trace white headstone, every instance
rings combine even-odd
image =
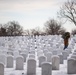
[[[0,55],[0,62],[2,62],[5,66],[6,64],[6,56],[4,55]]]
[[[48,50],[44,50],[44,52],[43,50],[45,57],[48,52]]]
[[[70,74],[76,74],[76,60],[73,58],[69,58],[67,62],[67,73]]]
[[[44,54],[42,50],[41,50],[37,52],[38,57]]]
[[[27,75],[36,75],[36,60],[35,59],[29,58],[27,61]]]
[[[13,52],[12,51],[8,51],[7,54],[8,55],[13,55]]]
[[[8,55],[10,56],[7,56],[7,62],[6,67],[9,68],[13,68],[14,60],[12,55]]]
[[[33,51],[30,51],[30,54],[34,54],[35,56],[35,51],[31,50]]]
[[[57,55],[60,57],[60,64],[63,64],[64,59],[63,61],[63,55],[61,54]]]
[[[73,52],[73,55],[76,55],[76,52]]]
[[[52,58],[52,69],[55,70],[59,70],[60,59],[58,55],[53,55]]]
[[[16,58],[16,70],[23,70],[24,68],[24,58],[21,56],[20,56]]]
[[[53,53],[49,52],[46,54],[47,62],[51,62],[52,60],[51,56],[52,58],[52,54]]]
[[[72,49],[68,49],[66,50],[67,52],[68,57],[69,55],[70,54],[72,53]]]
[[[39,67],[41,67],[42,63],[47,61],[46,57],[45,56],[41,56],[37,59],[39,59]]]
[[[64,51],[62,53],[63,55],[63,59],[66,60],[68,55],[67,52],[68,51]]]
[[[72,58],[76,59],[76,55],[71,55],[71,59]]]
[[[0,63],[0,75],[4,75],[4,64],[2,63]]]
[[[23,56],[24,60],[24,62],[26,62],[27,54],[23,53],[20,54]]]
[[[53,51],[52,52],[53,55],[57,55],[57,50],[55,50]]]
[[[13,55],[14,53],[14,59],[15,59],[19,56],[19,52],[18,51],[14,51]]]
[[[30,54],[29,53],[28,58],[34,58],[35,60],[35,55],[34,54]]]
[[[43,62],[45,63],[42,63],[41,69],[42,67],[42,73],[41,71],[42,74],[40,75],[52,75],[52,63],[47,62]]]

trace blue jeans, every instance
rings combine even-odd
[[[67,47],[69,46],[64,46],[64,51]]]

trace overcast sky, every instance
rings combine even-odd
[[[31,29],[37,27],[43,28],[44,25],[46,21],[47,21],[52,18],[56,19],[57,15],[57,11],[58,12],[61,5],[66,1],[68,0],[0,0],[0,23],[3,24],[8,22],[9,21],[14,21],[12,20],[17,21],[18,21],[20,25],[21,25],[25,28],[23,29]],[[75,27],[76,26],[70,26],[69,24],[65,24],[64,27],[68,29],[66,30],[69,30],[70,32],[71,29]]]

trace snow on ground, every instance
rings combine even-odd
[[[24,63],[24,70],[15,70],[16,65],[15,64],[16,62],[14,60],[14,67],[12,68],[6,68],[5,66],[4,71],[4,75],[28,75],[26,74],[27,72],[27,63],[28,62]],[[64,64],[60,64],[60,69],[58,70],[52,70],[52,75],[76,75],[76,74],[67,74],[67,60],[64,60]],[[37,65],[36,70],[36,75],[41,75],[41,69],[42,68],[38,67],[38,63],[37,54],[36,56]],[[75,47],[76,49],[76,44]],[[40,43],[40,45],[41,45],[41,44]]]
[[[24,70],[15,70],[16,65],[15,64],[16,62],[14,60],[14,68],[5,68],[5,70],[4,75],[28,75],[26,74],[27,72],[27,65],[25,61],[24,65]],[[52,75],[76,75],[76,74],[67,74],[67,59],[66,61],[65,59],[63,64],[60,64],[60,69],[58,70],[52,70]],[[37,62],[36,75],[41,75],[41,67],[38,67],[38,60],[36,60]]]
[[[15,61],[14,63],[14,68],[5,68],[5,72],[4,75],[28,75],[26,74],[27,72],[27,65],[28,64],[24,63],[24,70],[15,70]],[[76,74],[67,74],[67,60],[64,60],[64,64],[60,64],[60,69],[58,70],[52,70],[52,75],[76,75]],[[41,75],[41,69],[42,68],[38,67],[38,64],[36,70],[36,75]]]
[[[16,65],[15,64],[16,63],[14,59],[14,67],[15,68],[5,68],[5,70],[4,75],[27,75],[27,60],[24,64],[24,70],[15,70]],[[66,61],[65,59],[63,64],[60,64],[60,66],[59,70],[52,70],[52,75],[76,75],[76,74],[67,74],[67,59]],[[38,62],[39,64],[38,60],[37,55],[36,53],[36,60],[37,64],[35,65],[37,65],[36,70],[36,75],[41,75],[41,67],[38,67]]]

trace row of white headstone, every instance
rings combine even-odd
[[[53,48],[56,49],[57,47],[61,47],[61,43],[63,47],[63,42],[61,37],[59,36],[55,37],[57,36],[47,36],[49,37],[45,36],[33,38],[30,38],[30,36],[26,37],[2,37],[4,38],[0,37],[0,42],[1,40],[0,45],[0,49],[4,50],[2,49],[6,50],[10,49],[8,50],[15,50],[13,51],[18,50],[20,50],[27,49],[25,50],[29,49],[27,50],[31,49],[35,49],[35,47],[39,48],[42,49],[40,48],[44,49],[46,48],[47,49],[48,48],[49,50],[52,46],[52,50]],[[3,45],[4,44],[3,48],[1,45]],[[7,38],[7,39],[6,40],[6,38]],[[4,40],[3,41],[3,39],[4,39]]]
[[[41,74],[42,73],[41,75],[52,75],[52,70],[59,70],[60,59],[58,55],[54,55],[53,54],[52,59],[50,62],[49,59],[48,60],[46,59],[49,58],[49,55],[51,54],[47,55],[47,57],[46,56],[40,56],[39,59],[39,68],[40,66],[42,70]],[[31,55],[29,54],[27,61],[27,75],[36,75],[36,66],[37,60],[36,62],[35,57],[32,53]],[[16,58],[16,68],[14,69],[19,70],[23,70],[24,68],[24,58],[21,56],[20,56]],[[7,58],[7,62],[6,67],[9,68],[13,68],[13,56],[9,55]],[[4,63],[0,63],[0,75],[4,75],[4,67],[5,67]],[[50,58],[50,59],[51,59],[52,58]]]
[[[67,51],[60,51],[60,50],[47,50],[48,48],[47,48],[48,46],[46,47],[46,49],[41,48],[41,46],[43,46],[43,45],[41,45],[41,44],[45,42],[43,40],[42,43],[40,44],[41,46],[40,46],[40,48],[37,49],[37,50],[34,50],[32,51],[33,48],[30,50],[29,51],[23,50],[23,52],[20,52],[21,54],[19,54],[19,52],[13,52],[13,53],[10,53],[8,52],[9,56],[5,57],[5,55],[3,56],[0,55],[0,65],[1,65],[1,68],[0,68],[0,75],[4,75],[4,67],[6,66],[7,68],[12,68],[13,67],[13,62],[15,61],[13,59],[16,59],[16,68],[15,68],[16,70],[23,70],[24,69],[24,66],[23,65],[24,65],[24,62],[26,62],[26,57],[28,56],[28,60],[27,60],[27,73],[28,75],[36,74],[36,63],[38,62],[35,60],[36,56],[35,55],[37,51],[37,57],[39,61],[39,67],[41,67],[42,68],[42,75],[51,75],[52,74],[52,69],[54,69],[54,70],[59,70],[59,64],[63,64],[63,61],[64,59],[67,59],[68,56],[71,52],[70,50],[69,51],[67,50]],[[72,64],[73,65],[73,63],[69,63],[69,60],[68,60],[68,73],[76,73],[75,71],[76,71],[76,67],[74,65],[75,69],[71,71],[71,67],[70,64]],[[57,37],[56,40],[54,40],[55,43],[57,41]],[[45,45],[49,43],[46,43]],[[58,47],[60,46],[58,45]],[[43,49],[42,51],[41,49]],[[25,55],[24,53],[26,53]],[[12,57],[11,55],[13,55]],[[6,60],[6,58],[8,59]],[[19,55],[22,55],[22,56]],[[75,61],[72,61],[75,62]],[[38,50],[38,49],[40,49]],[[12,54],[10,55],[10,54]],[[74,57],[74,58],[76,58]],[[73,68],[73,66],[72,67]],[[34,68],[32,69],[32,68]],[[53,39],[53,38],[52,38]],[[23,44],[24,45],[24,44]],[[54,45],[53,45],[54,46]],[[29,46],[28,46],[29,47]],[[45,48],[45,47],[44,48]],[[55,48],[56,49],[56,48]],[[59,48],[58,48],[59,49]],[[49,52],[48,51],[49,51]],[[75,53],[74,53],[75,54]],[[14,55],[13,55],[14,54]],[[23,57],[22,57],[23,56]],[[73,56],[72,56],[73,57]],[[6,60],[6,61],[5,61]],[[7,61],[7,62],[6,62]],[[32,64],[32,65],[31,64]],[[2,68],[3,67],[3,68]],[[49,71],[49,72],[48,72]]]
[[[59,57],[55,55],[54,56],[52,56],[52,64],[51,64],[51,55],[52,55],[52,53],[48,53],[47,56],[39,56],[38,59],[39,60],[39,67],[41,67],[42,66],[42,63],[46,62],[45,63],[49,63],[50,65],[52,65],[52,69],[54,69],[54,70],[59,70],[59,64],[60,64],[60,60]],[[28,54],[28,60],[27,60],[27,75],[28,73],[32,74],[32,72],[29,72],[29,71],[34,70],[34,73],[36,73],[36,60],[35,60],[35,52],[34,51],[32,51]],[[4,67],[7,67],[7,68],[13,68],[14,65],[13,64],[14,64],[14,57],[12,55],[9,55],[7,57],[5,55],[0,55],[0,61],[2,63],[2,65],[4,64],[3,69]],[[16,68],[15,68],[16,70],[23,70],[24,69],[24,62],[26,62],[26,57],[27,57],[26,54],[21,53],[21,55],[23,55],[21,56],[20,55],[16,58]],[[35,64],[32,64],[32,61],[33,61],[33,63],[35,63]],[[3,72],[4,73],[3,71],[5,70],[2,71],[1,73]],[[34,69],[32,69],[34,67]],[[45,73],[46,71],[44,71]],[[24,61],[25,58],[25,61]],[[32,60],[32,59],[34,59]],[[1,68],[2,69],[2,67]],[[23,56],[23,57],[22,56]],[[49,62],[50,62],[50,63]],[[32,64],[32,65],[31,65]],[[51,67],[50,67],[51,68]],[[45,69],[44,69],[45,70]],[[46,69],[47,70],[47,69]],[[42,70],[43,71],[43,70]],[[43,73],[43,72],[42,72]],[[0,75],[1,75],[1,74]],[[48,74],[47,74],[48,75]]]
[[[69,55],[67,62],[67,70],[68,74],[76,74],[76,51],[75,49],[72,53],[72,54]]]
[[[36,60],[31,58],[32,59],[28,59],[27,64],[27,75],[36,75]],[[51,63],[45,62],[44,62],[41,67],[42,69],[42,75],[52,75],[52,67]],[[17,60],[18,62],[16,64],[16,70],[23,70],[23,63],[20,61],[19,61],[19,57]],[[0,62],[0,75],[4,75],[4,64]],[[21,60],[23,58],[20,59]]]
[[[59,64],[63,64],[63,61],[64,59],[67,59],[67,56],[68,56],[67,51],[63,51],[62,54],[59,54],[59,55],[52,55],[52,53],[51,52],[48,52],[48,53],[44,54],[45,52],[44,51],[37,51],[37,56],[39,61],[39,67],[41,67],[43,62],[44,63],[45,61],[46,63],[50,63],[52,65],[52,68],[53,70],[59,70]],[[23,68],[24,66],[23,65],[24,65],[24,62],[26,62],[26,57],[27,57],[27,55],[23,53],[21,53],[20,55],[18,55],[18,57],[16,58],[16,68],[15,68],[16,70],[23,70],[24,68]],[[7,68],[13,68],[13,62],[14,60],[13,60],[14,57],[12,55],[7,56],[7,64],[5,60],[6,60],[6,56],[5,55],[0,55],[0,62],[2,62],[4,64],[6,63],[6,66]],[[35,54],[36,54],[36,51],[30,51],[30,53],[28,54],[28,59],[35,59],[36,57]],[[28,65],[28,62],[27,62],[27,73],[29,72],[28,70],[31,69],[31,66],[29,66],[31,63]],[[28,69],[28,67],[30,67],[29,69]],[[41,55],[43,53],[43,55]],[[22,55],[21,57],[20,55]],[[25,61],[24,61],[25,58]],[[22,56],[24,56],[22,57]],[[35,61],[36,62],[36,61]],[[5,65],[4,66],[5,66]],[[33,66],[32,66],[33,67]]]

